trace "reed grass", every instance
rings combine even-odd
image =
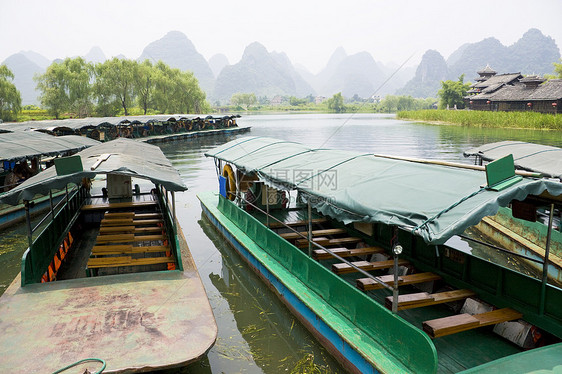
[[[401,111],[397,113],[397,118],[415,120],[429,122],[438,122],[475,127],[506,128],[533,129],[550,130],[562,130],[562,115],[546,114],[534,112],[502,112],[480,111],[456,110],[420,110],[416,111]]]

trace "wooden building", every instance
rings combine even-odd
[[[478,72],[479,76],[474,84],[468,92],[469,95],[464,98],[467,108],[474,110],[503,111],[531,111],[558,114],[562,105],[562,79],[557,79],[547,80],[538,76],[530,76],[524,77],[519,73],[514,73],[497,75],[488,65],[486,68]]]

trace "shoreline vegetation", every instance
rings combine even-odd
[[[501,128],[545,130],[562,131],[562,115],[547,114],[532,112],[500,112],[465,110],[445,110],[428,109],[424,110],[412,110],[394,111],[397,119],[416,121],[434,124],[447,125],[454,125],[472,127]],[[228,108],[228,113],[250,114],[265,113],[335,113],[324,106],[320,105],[311,105],[294,108],[290,106],[257,106],[246,110],[234,107]],[[54,119],[46,110],[31,106],[24,109],[18,118],[17,122]],[[373,104],[361,105],[352,105],[346,104],[344,113],[394,113],[390,111],[386,111],[375,108]],[[130,110],[129,115],[143,115],[143,109],[135,107]],[[65,115],[61,115],[59,119],[72,118],[71,112]],[[160,113],[149,111],[148,115]],[[219,115],[219,111],[211,110]],[[116,115],[123,116],[123,112]]]
[[[546,114],[534,112],[498,112],[486,111],[464,110],[417,110],[413,111],[399,111],[395,117],[399,119],[419,121],[431,123],[448,124],[473,127],[502,128],[549,130],[553,130],[562,131],[562,115]]]

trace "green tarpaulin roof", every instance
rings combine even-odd
[[[63,189],[69,183],[81,184],[82,178],[92,178],[98,174],[118,174],[147,179],[156,184],[160,184],[170,191],[183,191],[187,189],[179,174],[162,152],[159,147],[142,142],[123,138],[121,138],[91,147],[78,153],[81,158],[83,170],[78,172],[66,175],[57,175],[55,167],[51,167],[27,180],[12,190],[0,195],[0,203],[15,205],[22,200],[30,200],[37,194],[47,194],[50,189]],[[94,170],[90,169],[102,156],[110,154],[109,158],[101,163]]]
[[[521,169],[538,172],[548,177],[553,177],[562,179],[562,148],[517,141],[502,141],[488,144],[468,150],[464,152],[465,157],[475,156],[479,156],[486,161],[492,161],[509,154],[513,154],[515,166]]]
[[[485,216],[495,214],[500,206],[507,206],[512,199],[523,200],[528,194],[539,195],[545,191],[554,196],[562,195],[562,184],[547,180],[526,178],[499,192],[485,189],[486,177],[484,172],[437,165],[423,164],[377,157],[372,154],[362,154],[354,152],[325,149],[314,149],[298,143],[263,137],[245,137],[229,142],[206,153],[206,155],[231,163],[247,173],[256,172],[262,180],[271,185],[306,192],[313,207],[322,213],[347,223],[355,221],[378,222],[407,228],[422,236],[427,243],[442,244],[452,236],[461,233],[468,227],[478,223]]]
[[[17,161],[38,156],[55,156],[67,152],[75,152],[101,143],[93,139],[75,135],[71,135],[56,137],[43,133],[34,131],[9,131],[11,132],[0,133],[0,161]]]

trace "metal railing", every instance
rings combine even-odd
[[[311,240],[300,232],[291,227],[284,222],[278,219],[246,199],[238,193],[236,193],[236,197],[242,201],[250,205],[258,211],[266,215],[267,219],[271,218],[276,221],[284,227],[288,229],[292,232],[297,234],[304,239],[308,240],[309,244],[314,246],[325,251],[338,260],[343,262],[352,267],[353,269],[371,279],[385,288],[391,291],[394,291],[394,288],[390,286],[376,277],[353,264],[353,263],[343,258],[335,253],[329,249]],[[309,221],[311,218],[309,215]],[[311,255],[309,252],[309,256]]]

